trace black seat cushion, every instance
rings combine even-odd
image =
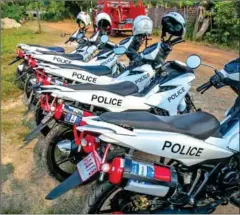
[[[82,61],[83,60],[83,56],[80,54],[61,54],[61,57],[63,57],[69,60],[74,60],[79,61],[77,60]],[[53,55],[55,55],[54,53]],[[62,65],[61,63],[60,65]]]
[[[59,52],[51,51],[52,50],[47,51],[37,50],[39,52],[43,54],[50,55],[63,56],[63,52]]]
[[[158,116],[151,114],[147,112],[124,112],[118,113],[108,112],[101,115],[100,118],[104,121],[118,125],[124,125],[139,129],[163,131],[178,133],[189,135],[202,140],[206,139],[212,135],[220,128],[220,124],[218,120],[212,115],[208,113],[202,112],[198,112],[181,115],[171,116]]]
[[[53,46],[44,46],[36,44],[28,44],[26,45],[33,46],[41,48],[44,48],[54,52],[60,52],[64,53],[65,52],[64,48],[57,46],[51,47]]]
[[[138,87],[134,83],[127,81],[126,82],[122,82],[114,84],[106,85],[102,85],[86,84],[72,85],[68,85],[68,88],[76,90],[83,90],[100,91],[105,91],[124,96],[130,95],[135,93],[138,92]]]
[[[82,70],[93,74],[99,76],[109,75],[112,74],[112,70],[109,67],[100,65],[90,66],[83,66],[68,64],[53,64],[61,68],[66,69]]]
[[[173,71],[177,70],[178,72],[187,73],[194,73],[193,69],[192,69],[189,67],[181,64],[175,61],[169,61],[167,62],[163,65],[161,69],[162,69],[163,72],[165,72],[165,71],[169,73],[171,73],[172,69]]]

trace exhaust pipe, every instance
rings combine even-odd
[[[69,156],[70,156],[70,155],[73,151],[77,151],[78,146],[76,145],[74,141],[66,140],[62,140],[64,141],[60,141],[57,145],[58,148],[64,155]]]

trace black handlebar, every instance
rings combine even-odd
[[[197,92],[201,92],[202,94],[207,90],[213,86],[213,84],[209,81],[205,83],[197,88]]]
[[[70,41],[70,37],[65,43],[66,44]]]
[[[179,37],[175,39],[169,42],[171,43],[169,44],[173,45],[184,42],[185,40],[181,38],[183,37]]]

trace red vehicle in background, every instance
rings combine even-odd
[[[108,25],[108,33],[110,33],[114,35],[118,35],[124,32],[128,31],[132,31],[132,25],[133,21],[137,16],[142,15],[147,15],[147,10],[142,1],[138,1],[138,2],[134,4],[135,3],[131,0],[132,1],[114,0],[116,1],[110,0],[98,0],[97,3],[96,9],[94,9],[93,14],[93,20],[94,30],[97,31],[103,23],[104,26]],[[99,22],[101,23],[99,26]]]

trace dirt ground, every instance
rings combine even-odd
[[[47,175],[40,163],[41,155],[41,148],[44,143],[43,138],[40,137],[38,141],[34,141],[27,147],[22,150],[17,149],[21,145],[24,137],[34,125],[32,118],[28,118],[26,121],[22,121],[22,117],[26,109],[22,102],[23,98],[22,96],[15,100],[10,99],[2,103],[1,110],[2,118],[10,121],[3,124],[1,140],[2,144],[2,178],[3,182],[2,197],[2,213],[56,213],[60,214],[65,213],[80,213],[84,197],[88,190],[87,186],[69,192],[65,195],[54,201],[49,201],[45,200],[45,196],[59,183]],[[220,119],[224,117],[224,112],[228,109],[235,99],[235,95],[231,90],[227,88],[219,90],[212,89],[202,95],[195,91],[196,87],[206,82],[213,73],[211,69],[201,66],[196,72],[196,76],[191,93],[194,99],[196,106],[215,115]],[[204,63],[209,64],[219,69],[227,62],[239,56],[233,52],[220,50],[216,48],[208,47],[203,45],[186,42],[175,46],[167,60],[176,60],[185,61],[190,54],[197,54],[201,56]],[[56,41],[53,45],[60,45],[72,50],[75,45],[65,45],[64,42],[68,37],[59,39],[59,35],[64,32],[69,33],[73,32],[76,28],[76,24],[72,22],[67,21],[56,23],[44,23],[42,27],[52,37],[56,37]],[[239,213],[239,209],[232,206],[221,206],[215,213]],[[119,37],[109,39],[113,42],[118,43],[123,37]],[[154,43],[159,41],[159,37],[154,37],[150,43]],[[36,25],[28,24],[27,26],[32,29],[36,29]],[[49,45],[48,40],[43,45]]]

